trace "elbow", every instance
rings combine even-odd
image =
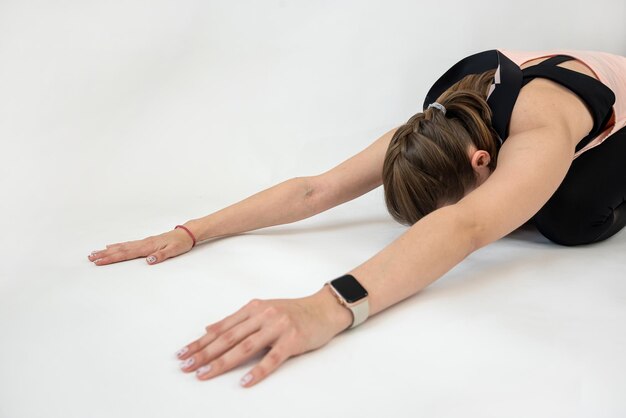
[[[493,241],[491,228],[486,224],[484,219],[470,212],[466,212],[461,216],[463,220],[462,223],[464,226],[469,243],[470,253],[475,251],[487,245]]]
[[[301,177],[296,177],[291,179],[298,184],[299,195],[303,204],[310,215],[316,214],[320,212],[321,199],[322,193],[322,187],[317,177],[318,176],[305,176]]]
[[[292,179],[294,182],[298,183],[302,194],[301,194],[303,198],[308,199],[312,197],[317,194],[317,185],[314,178],[315,177],[304,176],[300,177],[296,177]]]
[[[475,221],[471,228],[470,238],[471,244],[471,249],[472,247],[471,253],[487,245],[493,241],[487,235],[487,228],[483,225]]]
[[[487,235],[488,229],[484,223],[480,221],[479,217],[457,204],[455,204],[437,210],[442,211],[450,212],[449,217],[454,220],[454,225],[455,235],[466,251],[466,256],[485,246],[489,243],[489,239]]]

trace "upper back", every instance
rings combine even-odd
[[[612,107],[615,101],[615,95],[610,87],[622,79],[626,83],[624,72],[603,68],[600,72],[597,67],[604,57],[614,58],[613,67],[626,68],[626,59],[608,54],[572,51],[542,51],[538,52],[499,50],[491,50],[469,56],[452,67],[433,85],[426,98],[424,105],[436,100],[439,95],[465,76],[492,69],[496,70],[494,81],[486,95],[488,104],[492,110],[492,124],[503,142],[510,133],[530,129],[539,124],[566,123],[578,140],[577,152],[582,152],[606,137],[620,114]],[[556,57],[566,52],[568,56]],[[609,80],[609,87],[603,80]]]
[[[572,57],[564,55],[556,55],[527,61],[520,66],[522,73],[522,87],[511,115],[509,133],[513,134],[538,127],[562,124],[573,141],[576,150],[580,150],[602,131],[613,119],[612,106],[616,98],[611,90],[599,81],[596,75],[588,66]]]

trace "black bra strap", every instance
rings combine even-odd
[[[591,113],[594,122],[593,127],[588,136],[583,139],[577,146],[577,150],[581,149],[594,137],[601,133],[604,128],[609,121],[612,113],[612,107],[615,101],[615,96],[612,90],[598,80],[585,74],[562,67],[556,66],[560,63],[573,59],[572,57],[564,56],[555,56],[536,65],[523,69],[523,86],[535,78],[544,78],[558,83],[570,90],[583,100]]]
[[[443,74],[433,85],[427,94],[424,101],[423,109],[426,109],[428,105],[436,101],[440,95],[453,85],[469,74],[478,74],[496,68],[498,64],[498,50],[489,50],[466,57],[460,61]]]
[[[587,105],[592,115],[594,123],[592,131],[576,147],[577,151],[583,147],[603,130],[611,118],[615,95],[611,89],[598,80],[585,74],[558,66],[559,64],[576,58],[565,55],[556,55],[523,70],[516,64],[498,50],[489,50],[469,56],[460,61],[452,67],[437,80],[426,96],[423,106],[424,110],[449,88],[464,77],[470,74],[477,74],[490,70],[497,69],[492,89],[487,101],[492,111],[492,126],[499,136],[501,142],[508,137],[509,123],[513,109],[521,88],[536,77],[549,79],[562,85],[578,95]]]
[[[508,135],[508,126],[513,108],[522,85],[522,70],[511,60],[497,50],[489,50],[469,56],[460,61],[452,67],[437,80],[426,96],[423,106],[424,110],[450,87],[464,77],[470,74],[478,74],[490,70],[497,69],[495,87],[487,100],[492,112],[492,126],[499,136],[501,143]]]
[[[556,55],[545,60],[535,65],[544,66],[556,66],[564,62],[569,61],[574,59],[575,58],[570,56],[564,55]]]

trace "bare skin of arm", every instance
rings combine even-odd
[[[293,178],[251,196],[239,202],[204,217],[188,221],[184,224],[194,235],[198,242],[233,235],[266,227],[295,222],[315,215],[367,193],[382,184],[382,168],[385,152],[396,128],[383,135],[362,151],[330,170],[320,175]],[[192,247],[192,240],[185,230],[176,229],[159,235],[139,240],[107,245],[106,249],[92,252],[87,258],[99,266],[148,256],[148,264],[155,264],[189,251]]]
[[[504,236],[523,224],[536,213],[556,190],[571,164],[576,143],[591,129],[592,120],[584,104],[571,92],[547,80],[535,79],[520,93],[511,122],[510,135],[501,149],[497,169],[479,186],[458,202],[435,211],[412,226],[395,241],[361,265],[350,271],[368,290],[371,316],[416,293],[443,275],[474,251]],[[177,353],[178,358],[184,361],[181,366],[184,372],[195,371],[200,380],[213,378],[237,366],[266,347],[272,347],[265,357],[244,376],[240,384],[247,388],[263,380],[288,358],[320,347],[349,326],[352,320],[350,312],[338,303],[327,287],[323,287],[311,296],[295,299],[254,300],[233,314],[206,327],[206,334]]]
[[[194,235],[198,241],[233,235],[266,227],[295,222],[309,217],[351,200],[368,192],[382,184],[382,167],[385,153],[392,136],[396,129],[394,128],[379,138],[365,149],[332,169],[320,175],[293,178],[260,192],[210,215],[183,223]],[[150,264],[155,264],[189,251],[192,247],[192,240],[183,229],[178,229],[139,240],[106,245],[106,249],[92,252],[87,258],[96,265],[104,265],[142,257],[155,257]],[[573,125],[567,129],[573,130],[590,116],[585,109],[581,109],[582,103],[568,91],[553,83],[551,87],[570,100],[578,101],[576,111],[582,112],[583,117],[572,121]],[[559,65],[594,77],[593,72],[582,63],[575,61],[568,61]],[[538,123],[534,120],[526,126],[527,119],[518,124],[523,130]],[[522,67],[536,64],[546,58],[531,61]],[[535,80],[532,84],[546,84],[547,80]],[[514,118],[511,122],[511,133],[514,132],[516,122]]]
[[[568,90],[548,80],[538,79],[520,94],[511,123],[511,135],[501,148],[497,168],[484,183],[455,204],[440,209],[430,214],[414,225],[401,237],[371,259],[351,271],[370,292],[371,313],[375,314],[424,288],[450,270],[472,252],[508,234],[526,222],[543,206],[558,187],[570,167],[576,143],[590,131],[593,121],[581,100]]]

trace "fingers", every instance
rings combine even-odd
[[[88,259],[98,265],[105,265],[137,258],[144,256],[145,254],[151,250],[148,247],[148,243],[131,242],[131,243],[108,245],[106,249],[92,252],[88,257]]]
[[[233,367],[245,358],[252,356],[266,346],[262,345],[268,343],[270,337],[269,333],[258,333],[260,326],[259,321],[252,318],[239,324],[225,332],[201,349],[181,363],[181,369],[186,372],[192,372],[197,370],[202,367],[202,373],[208,378],[207,373],[211,370],[218,374]],[[230,350],[237,352],[233,354],[226,353]]]
[[[182,360],[181,369],[186,372],[196,372],[197,379],[206,380],[222,374],[243,363],[269,347],[272,347],[263,358],[240,382],[243,387],[250,387],[263,380],[291,356],[306,351],[302,346],[303,336],[292,312],[271,301],[253,300],[233,315],[207,327],[207,334],[185,347],[176,354]]]
[[[240,381],[241,386],[246,387],[251,387],[263,380],[273,372],[291,356],[289,346],[290,345],[284,343],[282,344],[276,344],[263,358],[252,370],[242,377]]]
[[[192,248],[193,244],[187,234],[179,230],[175,230],[156,236],[150,237],[140,240],[112,244],[106,245],[106,249],[92,252],[88,257],[89,261],[93,262],[97,265],[104,265],[138,258],[142,257],[146,257],[146,262],[151,265],[159,263],[188,251]]]
[[[233,348],[214,360],[200,367],[196,371],[196,377],[200,380],[207,380],[222,374],[232,369],[245,362],[275,342],[275,334],[260,331],[250,335]],[[280,345],[276,345],[268,354],[272,353],[272,364],[274,364],[272,371],[288,358],[287,353]],[[249,373],[242,380],[242,385],[250,384],[255,380],[253,375]],[[256,374],[260,380],[262,374],[257,370]],[[255,369],[259,368],[258,364]],[[269,365],[264,366],[269,368]]]
[[[177,352],[176,355],[180,360],[185,360],[197,353],[219,337],[222,333],[227,331],[248,318],[249,314],[247,309],[250,305],[250,303],[240,310],[213,324],[209,325],[205,328],[206,334],[199,339],[187,345]]]
[[[139,255],[135,252],[125,248],[119,247],[114,247],[114,249],[109,249],[91,252],[93,253],[88,256],[88,259],[98,266],[105,265],[128,260],[141,257],[141,255]]]

